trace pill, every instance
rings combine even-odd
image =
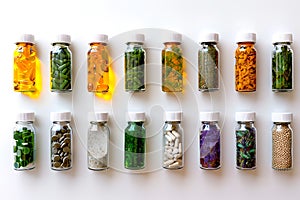
[[[182,144],[180,142],[178,146],[179,153],[182,153]]]
[[[172,140],[170,136],[166,134],[165,137],[170,143]]]
[[[172,133],[177,139],[178,137],[179,139],[180,135],[177,131],[173,130]]]
[[[168,160],[164,162],[164,166],[168,166],[173,163],[174,163],[174,160]]]
[[[167,132],[167,134],[172,140],[173,141],[174,141],[176,137],[170,132]]]
[[[178,148],[179,140],[180,139],[176,138],[174,146],[176,148]]]

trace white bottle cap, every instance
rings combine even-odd
[[[57,38],[55,42],[52,43],[62,43],[71,44],[71,36],[66,34],[59,34],[61,35],[57,35]]]
[[[256,40],[256,33],[240,33],[238,34],[236,39],[237,43],[242,42],[254,42],[255,44]]]
[[[106,112],[89,112],[89,113],[88,117],[89,121],[100,122],[104,122],[108,121],[108,113]]]
[[[170,39],[164,43],[172,43],[170,42],[175,43],[181,43],[182,41],[182,35],[178,33],[173,33],[170,37]]]
[[[71,112],[51,112],[51,113],[50,117],[51,121],[61,121],[59,122],[66,121],[71,121]]]
[[[235,117],[236,121],[248,122],[255,121],[255,112],[236,112]]]
[[[145,113],[143,112],[128,112],[128,121],[137,122],[145,121]]]
[[[200,112],[200,121],[218,121],[219,119],[219,117],[220,113],[218,112]]]
[[[219,39],[219,34],[217,33],[205,33],[200,36],[200,40],[201,44],[203,42],[213,42],[218,43]]]
[[[165,121],[181,121],[182,119],[182,112],[180,111],[167,111],[169,112],[165,112]]]
[[[280,34],[275,34],[273,37],[273,45],[274,43],[285,42],[292,43],[293,41],[293,35],[290,33],[284,33]]]
[[[108,35],[102,34],[97,34],[93,36],[91,41],[90,44],[93,43],[100,43],[107,44],[108,42]]]
[[[292,120],[293,114],[291,113],[272,113],[272,121],[275,122],[291,122]]]
[[[19,38],[19,39],[16,43],[16,44],[19,43],[29,43],[34,44],[35,42],[34,35],[30,34],[22,34]]]
[[[34,112],[25,112],[21,113],[18,113],[16,119],[17,117],[17,121],[35,121],[35,116]]]
[[[144,43],[145,39],[145,38],[144,34],[142,34],[138,33],[138,34],[133,35],[131,39],[130,38],[129,42],[136,43]]]

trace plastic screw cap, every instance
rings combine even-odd
[[[236,112],[235,117],[236,121],[242,121],[246,122],[255,121],[255,112]]]
[[[51,112],[51,116],[50,114],[51,121],[61,121],[59,122],[66,121],[71,121],[71,112]]]
[[[108,113],[106,112],[90,112],[88,118],[89,116],[89,121],[101,122],[105,122],[108,121]]]
[[[293,41],[293,35],[290,33],[283,33],[279,34],[275,34],[273,37],[273,44],[276,43],[283,42],[292,43]]]
[[[143,112],[128,112],[128,120],[134,122],[138,122],[145,121],[145,113]]]
[[[140,43],[144,43],[145,39],[145,38],[144,34],[138,33],[134,35],[133,35],[131,39],[130,41],[129,39],[129,42]]]
[[[236,43],[243,42],[254,42],[255,44],[256,40],[256,33],[239,33],[236,40],[238,42]]]
[[[169,41],[166,42],[168,42],[181,43],[182,41],[182,35],[178,33],[173,33],[170,37]]]
[[[19,38],[19,40],[15,43],[29,43],[34,44],[35,42],[34,35],[30,34],[22,34]]]
[[[272,121],[275,122],[291,122],[292,120],[293,114],[291,113],[272,113]]]
[[[35,121],[35,113],[33,112],[24,112],[22,113],[18,113],[17,116],[17,121]]]
[[[61,35],[57,35],[57,38],[55,42],[53,43],[62,43],[71,44],[71,36],[66,34],[59,34]]]
[[[219,119],[219,117],[220,113],[218,112],[200,112],[200,121],[218,121]]]
[[[219,34],[217,33],[205,33],[200,36],[200,40],[201,44],[203,42],[213,42],[217,43],[219,40]]]
[[[100,43],[107,44],[108,42],[108,35],[104,34],[97,34],[93,36],[92,41],[91,43],[90,41],[90,45],[92,43]]]
[[[165,121],[181,121],[182,119],[182,112],[180,111],[168,111],[166,112],[165,113]]]

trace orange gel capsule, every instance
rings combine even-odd
[[[16,42],[16,48],[14,52],[14,91],[19,92],[35,92],[36,90],[35,83],[36,85],[36,70],[38,59],[37,60],[36,50],[34,44],[34,36],[30,34],[23,34],[18,42]]]
[[[105,93],[109,91],[109,72],[110,58],[107,46],[108,39],[108,35],[98,34],[100,35],[96,35],[94,40],[90,43],[90,48],[87,54],[87,71],[88,69],[87,78],[87,86],[88,92],[101,93]]]

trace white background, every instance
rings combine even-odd
[[[136,0],[120,1],[59,1],[18,0],[2,2],[0,8],[1,29],[0,50],[1,71],[0,76],[1,103],[0,166],[0,191],[1,199],[130,199],[184,199],[262,199],[262,197],[275,199],[296,198],[299,194],[300,175],[299,122],[299,103],[300,97],[299,68],[300,30],[298,22],[299,4],[297,0],[278,1],[280,0],[251,1],[227,0],[194,1],[164,0],[141,1]],[[86,90],[85,62],[89,39],[93,33],[105,33],[109,35],[114,70],[116,74],[116,88],[111,101],[107,101],[89,94]],[[33,33],[36,37],[38,52],[42,64],[43,88],[39,97],[35,99],[13,92],[12,67],[14,43],[21,33]],[[95,172],[87,170],[86,157],[86,133],[88,126],[87,111],[102,109],[110,111],[111,143],[111,169],[105,172]],[[184,56],[187,60],[185,86],[185,93],[176,95],[165,95],[160,90],[160,51],[163,47],[162,43],[171,31],[182,32]],[[51,124],[49,117],[50,111],[67,111],[73,112],[74,146],[74,169],[64,172],[55,172],[50,169],[49,152],[49,131]],[[210,94],[197,92],[197,45],[199,33],[216,30],[220,35],[220,40],[222,85],[220,91]],[[147,121],[146,125],[148,140],[147,168],[141,172],[131,173],[123,169],[123,153],[122,149],[123,131],[126,125],[125,112],[129,110],[144,110],[147,114]],[[273,34],[278,32],[290,32],[294,33],[295,75],[295,90],[290,93],[271,93],[270,54],[272,48],[271,39]],[[32,110],[36,112],[37,148],[37,166],[33,171],[19,172],[13,170],[12,139],[12,131],[15,113],[25,110]],[[167,171],[160,168],[160,130],[163,124],[163,110],[183,109],[184,115],[182,124],[185,131],[185,166],[183,170]],[[217,110],[221,112],[222,144],[222,168],[217,171],[204,171],[198,167],[198,132],[200,125],[198,114],[200,110]],[[123,61],[122,54],[126,47],[125,43],[131,34],[137,32],[145,32],[148,53],[147,80],[147,92],[132,95],[123,91]],[[59,33],[69,33],[72,37],[72,48],[74,59],[74,89],[72,94],[54,94],[49,91],[49,53],[51,49],[51,43]],[[258,147],[257,171],[239,171],[235,169],[234,112],[253,109],[257,113]],[[257,33],[257,91],[253,93],[235,93],[234,88],[234,65],[235,35],[241,31],[252,31]],[[271,169],[271,111],[292,111],[294,115],[294,169],[287,172],[279,172]]]

